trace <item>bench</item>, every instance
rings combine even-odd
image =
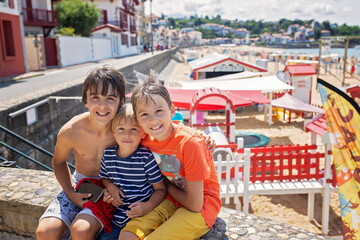
[[[323,212],[322,216],[323,233],[327,234],[329,218],[329,213],[330,191],[336,190],[335,178],[331,178],[331,171],[329,149],[323,153],[317,152],[317,145],[297,145],[295,146],[282,146],[260,147],[240,149],[234,154],[227,148],[219,148],[215,150],[213,154],[215,166],[219,177],[221,197],[225,199],[225,203],[229,203],[229,198],[234,198],[234,203],[237,209],[240,210],[240,202],[239,197],[243,197],[243,211],[248,214],[249,210],[250,195],[308,194],[308,208],[307,215],[311,221],[314,217],[314,209],[315,193],[321,193],[323,196]],[[325,164],[325,168],[321,170],[320,163],[322,159]]]

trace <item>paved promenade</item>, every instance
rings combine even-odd
[[[0,168],[0,200],[1,204],[0,209],[1,216],[0,229],[10,228],[18,234],[16,238],[10,234],[0,231],[0,239],[31,239],[31,236],[25,237],[29,233],[33,236],[38,222],[37,221],[47,206],[58,193],[61,189],[52,172],[11,168]],[[245,214],[239,211],[223,207],[216,221],[214,228],[207,234],[200,239],[205,240],[223,240],[227,239],[236,240],[244,240],[248,239],[253,240],[270,239],[287,240],[298,240],[307,239],[311,240],[324,239],[332,239],[332,238],[317,235],[304,230],[268,219],[264,219],[250,214]]]
[[[54,92],[60,90],[76,85],[81,84],[84,80],[88,72],[97,67],[101,67],[104,65],[109,65],[117,69],[123,68],[154,56],[155,55],[163,53],[164,51],[155,52],[153,54],[150,52],[143,54],[114,59],[106,59],[94,62],[80,64],[62,68],[48,69],[44,71],[31,72],[20,75],[14,78],[15,80],[0,84],[0,111],[14,105],[16,105],[33,99],[45,95],[50,92]]]

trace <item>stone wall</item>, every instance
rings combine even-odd
[[[51,96],[82,96],[82,85],[83,79],[77,84],[64,84],[57,88],[45,89],[41,95],[37,95],[25,103],[15,104],[0,112],[0,124],[21,136],[49,151],[52,152],[56,142],[56,135],[61,126],[68,121],[74,116],[86,110],[81,100],[68,100],[70,99],[60,100],[51,99],[46,103],[41,105],[36,108],[39,120],[34,124],[27,126],[25,113],[13,118],[9,118],[9,114],[17,111],[47,98]],[[160,72],[170,61],[175,52],[167,51],[163,52],[152,57],[124,67],[118,70],[124,74],[127,81],[126,89],[128,93],[137,81],[133,70],[147,74],[151,69]],[[11,136],[0,131],[0,140],[36,159],[50,167],[51,157],[45,155],[37,150],[35,151]],[[29,161],[10,150],[0,146],[0,156],[10,160],[15,160],[22,168],[40,169],[44,169]],[[66,80],[70,82],[72,79]]]
[[[53,172],[47,171],[16,169],[18,168],[0,168],[0,239],[16,239],[23,240],[36,239],[35,232],[38,224],[38,220],[54,197],[61,191],[61,187],[57,182]],[[321,239],[332,239],[330,238],[317,235],[304,230],[268,219],[264,219],[251,214],[247,214],[228,208],[223,207],[213,227],[201,240],[222,240],[226,239],[235,240],[239,240],[284,239],[282,240],[310,239],[314,240]],[[182,239],[180,235],[178,239]]]

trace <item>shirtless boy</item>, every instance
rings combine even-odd
[[[84,81],[82,99],[88,112],[75,116],[62,127],[58,134],[52,163],[55,175],[63,190],[51,204],[40,219],[39,225],[36,232],[37,239],[60,239],[63,237],[69,237],[70,229],[72,239],[92,239],[102,227],[101,222],[89,211],[84,210],[80,207],[89,200],[83,200],[91,196],[88,194],[84,194],[75,192],[74,187],[82,178],[89,177],[97,178],[99,175],[101,158],[106,147],[117,145],[112,132],[111,123],[120,105],[124,104],[125,98],[125,79],[117,70],[107,67],[92,70]],[[67,161],[72,151],[74,152],[76,170],[72,177],[67,165]]]

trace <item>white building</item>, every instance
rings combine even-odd
[[[97,5],[98,8],[102,10],[102,16],[99,22],[99,26],[93,29],[92,32],[94,37],[107,38],[111,38],[111,46],[112,56],[124,56],[136,54],[138,51],[137,47],[135,14],[136,14],[135,6],[139,5],[139,0],[115,0],[111,1],[105,0],[93,0]]]

